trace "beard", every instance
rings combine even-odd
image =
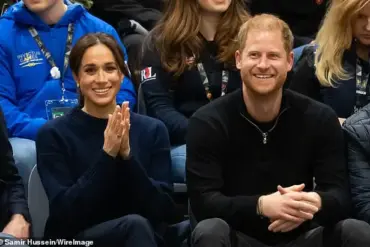
[[[272,96],[281,91],[286,80],[287,76],[283,76],[283,75],[278,76],[267,79],[259,79],[254,76],[250,74],[244,73],[246,74],[241,74],[241,78],[243,83],[243,88],[249,92],[249,94],[253,94],[257,97],[267,97]]]

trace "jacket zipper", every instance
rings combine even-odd
[[[267,144],[268,140],[268,137],[269,133],[273,131],[277,125],[278,122],[280,117],[287,109],[288,108],[284,108],[279,114],[272,128],[266,132],[264,132],[254,123],[246,117],[241,113],[241,116],[245,119],[257,129],[262,135],[262,140],[263,144]]]

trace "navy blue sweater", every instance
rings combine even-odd
[[[37,140],[37,148],[38,170],[49,200],[50,208],[50,214],[45,231],[45,237],[54,238],[71,238],[83,230],[96,224],[126,215],[136,213],[148,218],[154,225],[166,220],[173,208],[173,204],[170,194],[172,187],[169,182],[170,174],[170,148],[168,134],[164,125],[158,120],[132,113],[130,135],[131,157],[128,161],[118,158],[113,158],[103,151],[104,135],[107,120],[95,118],[76,108],[69,114],[49,122],[40,130]]]

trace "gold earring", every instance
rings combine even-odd
[[[80,86],[78,82],[77,84],[77,88],[81,87]]]

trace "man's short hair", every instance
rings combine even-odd
[[[282,35],[285,50],[289,53],[293,50],[293,45],[294,37],[287,23],[275,16],[270,14],[261,14],[253,17],[243,24],[240,29],[238,35],[239,50],[243,50],[245,46],[246,40],[248,36],[249,31],[253,30],[262,31],[271,31],[280,30]]]

